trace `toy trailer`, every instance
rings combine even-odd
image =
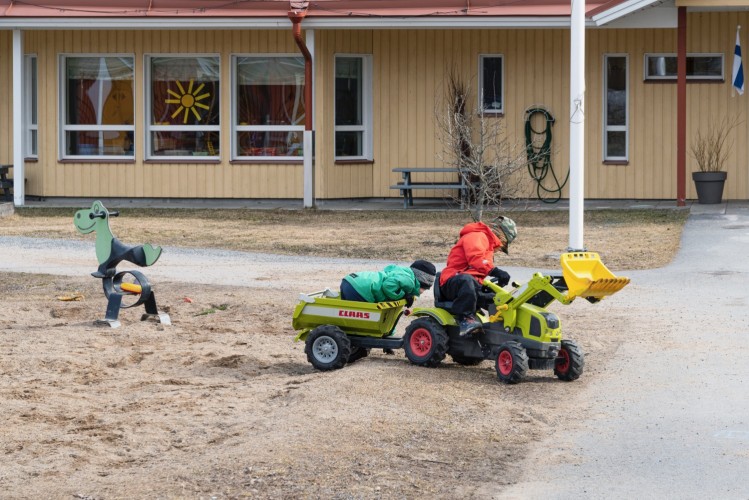
[[[336,292],[327,289],[323,291],[307,294],[300,294],[300,301],[294,310],[292,324],[293,328],[299,332],[294,341],[306,341],[305,352],[310,363],[319,370],[333,370],[367,356],[370,348],[399,349],[404,345],[404,338],[388,338],[392,333],[403,311],[406,301],[402,300],[389,302],[371,303],[341,300]]]

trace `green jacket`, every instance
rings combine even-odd
[[[389,265],[383,271],[375,272],[358,272],[349,274],[344,278],[363,298],[372,303],[402,299],[409,295],[414,297],[420,294],[420,285],[411,269],[408,267]]]

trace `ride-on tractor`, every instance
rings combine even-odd
[[[583,373],[584,353],[574,341],[562,339],[560,320],[546,308],[555,300],[567,305],[580,296],[593,304],[620,290],[629,283],[630,279],[615,276],[603,265],[598,254],[591,252],[572,252],[561,255],[562,275],[543,275],[537,272],[523,285],[514,284],[509,292],[488,278],[483,284],[491,300],[486,313],[476,313],[483,325],[478,333],[461,338],[458,324],[450,311],[451,303],[443,301],[438,286],[434,286],[435,308],[414,308],[412,315],[417,318],[407,328],[403,338],[388,338],[403,311],[404,301],[372,304],[339,300],[329,291],[304,296],[294,312],[293,327],[300,331],[295,340],[306,340],[307,359],[319,370],[339,369],[347,363],[366,356],[369,348],[404,348],[407,358],[414,364],[430,367],[439,365],[448,353],[455,362],[464,365],[476,365],[487,359],[494,360],[498,379],[505,383],[516,383],[523,379],[529,369],[553,370],[557,377],[566,381],[576,380]]]

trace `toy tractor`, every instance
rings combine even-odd
[[[403,338],[390,336],[402,314],[406,301],[367,303],[342,300],[331,290],[302,295],[294,311],[292,327],[299,331],[294,341],[303,340],[308,361],[318,370],[334,370],[367,356],[370,348],[404,349],[407,358],[414,364],[430,367],[439,365],[448,353],[455,362],[464,365],[476,365],[487,359],[494,359],[499,381],[511,384],[521,381],[530,369],[553,369],[557,377],[566,381],[576,380],[583,373],[584,353],[574,341],[562,339],[560,322],[557,316],[545,308],[555,300],[567,305],[580,296],[594,303],[626,286],[630,279],[614,276],[601,262],[597,253],[579,252],[561,255],[562,276],[537,273],[524,285],[514,285],[510,292],[490,280],[484,280],[485,289],[491,296],[491,303],[486,314],[476,314],[483,323],[481,333],[468,338],[460,337],[458,324],[450,311],[451,303],[442,301],[438,286],[434,286],[435,308],[414,308],[412,315],[417,318],[407,327]]]
[[[406,353],[412,363],[429,367],[438,365],[446,356],[441,346],[444,338],[448,337],[447,352],[455,362],[464,365],[476,365],[487,359],[494,360],[498,379],[504,383],[513,384],[522,380],[529,370],[552,370],[559,379],[569,381],[578,380],[584,369],[584,353],[574,341],[562,339],[560,319],[545,308],[555,300],[568,305],[578,296],[594,303],[620,290],[630,282],[628,278],[614,276],[602,263],[598,254],[590,251],[561,254],[562,275],[545,275],[536,272],[525,285],[513,284],[512,291],[507,291],[489,279],[483,282],[486,292],[493,295],[487,314],[476,313],[483,324],[480,333],[467,337],[460,337],[457,323],[450,311],[451,303],[443,300],[435,286],[435,308],[415,308],[412,315],[418,318],[407,327],[405,338],[412,343]]]

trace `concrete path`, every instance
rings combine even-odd
[[[523,466],[524,475],[519,483],[498,493],[495,498],[594,499],[705,499],[749,499],[749,295],[749,206],[731,204],[727,207],[694,207],[684,231],[681,249],[674,263],[663,269],[629,274],[638,292],[635,309],[631,304],[619,304],[630,313],[631,321],[621,329],[626,338],[604,372],[575,397],[591,409],[587,420],[573,423],[571,428],[557,428],[553,436],[538,445]],[[621,302],[612,299],[609,308]]]

